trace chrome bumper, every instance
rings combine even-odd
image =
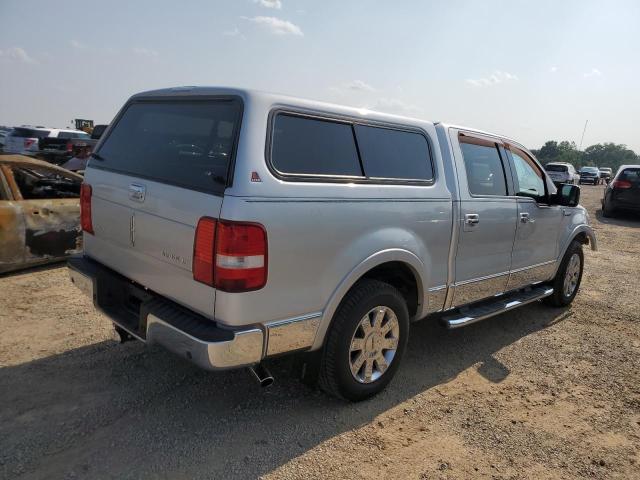
[[[262,360],[265,337],[262,329],[254,327],[238,330],[224,329],[194,313],[190,313],[168,301],[132,284],[123,277],[100,264],[87,258],[76,256],[68,260],[68,269],[71,280],[81,291],[93,299],[94,306],[111,318],[114,324],[126,331],[136,338],[150,345],[157,344],[207,370],[222,370],[258,364]],[[103,292],[109,289],[112,285],[125,286],[149,298],[141,306],[139,315],[128,315],[103,300]]]
[[[261,329],[255,328],[233,332],[234,336],[232,340],[218,341],[205,341],[192,336],[176,328],[151,313],[147,318],[146,340],[147,344],[157,344],[176,354],[189,360],[201,368],[207,370],[220,370],[252,365],[261,362],[264,337]]]

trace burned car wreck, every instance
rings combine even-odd
[[[69,171],[43,161],[19,155],[0,155],[0,273],[6,272],[59,260],[82,250],[82,239],[79,226],[79,196],[82,177]]]

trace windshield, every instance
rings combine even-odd
[[[599,173],[599,171],[597,167],[583,167],[581,170],[581,172],[594,173]]]
[[[567,172],[569,168],[565,165],[549,164],[545,166],[545,170],[549,172]]]
[[[228,98],[219,100],[141,101],[130,104],[111,131],[98,152],[99,156],[90,162],[91,167],[103,168],[149,179],[203,191],[221,191],[225,185],[241,114],[240,100]]]

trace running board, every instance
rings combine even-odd
[[[502,295],[492,300],[475,305],[462,307],[442,316],[441,320],[448,329],[453,329],[462,327],[514,309],[552,295],[554,291],[550,286],[537,286],[534,287]]]

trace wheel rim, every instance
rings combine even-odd
[[[372,383],[379,379],[389,368],[396,354],[399,342],[399,323],[395,312],[387,306],[377,306],[362,317],[352,337],[349,354],[350,369],[354,379],[361,383]]]
[[[564,295],[569,298],[575,291],[577,287],[579,279],[581,268],[581,263],[580,256],[575,252],[570,258],[567,267],[565,275],[564,284]]]

